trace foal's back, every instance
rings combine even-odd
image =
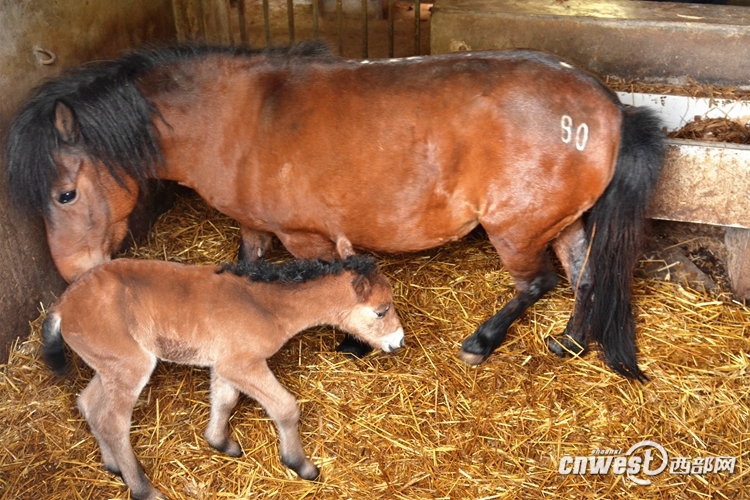
[[[235,352],[247,345],[252,345],[254,354],[259,357],[269,357],[281,346],[255,340],[258,334],[278,327],[272,321],[273,294],[269,292],[267,284],[250,282],[247,278],[226,273],[218,274],[219,268],[214,266],[192,266],[160,261],[117,259],[88,272],[72,284],[53,309],[62,319],[62,328],[67,342],[76,350],[76,341],[85,342],[92,353],[91,343],[100,342],[106,351],[119,352],[123,349],[143,349],[163,360],[200,365],[211,365],[221,353]]]

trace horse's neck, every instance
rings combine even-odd
[[[329,324],[336,325],[340,323],[342,317],[347,314],[347,309],[354,305],[349,297],[348,289],[350,282],[344,275],[338,276],[325,276],[306,283],[291,285],[272,284],[268,291],[263,293],[269,304],[269,308],[273,313],[277,320],[283,324],[289,338],[304,330],[317,326]]]

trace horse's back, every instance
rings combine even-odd
[[[170,149],[177,164],[194,164],[191,183],[210,203],[247,226],[278,233],[298,229],[332,238],[344,234],[355,246],[382,251],[411,251],[432,247],[462,236],[480,222],[502,226],[521,216],[542,215],[546,225],[589,208],[601,194],[612,176],[619,140],[621,115],[615,96],[592,77],[542,53],[514,51],[458,54],[409,60],[364,61],[300,59],[286,65],[248,65],[221,88],[233,97],[214,104],[219,110],[209,132],[214,137],[203,152],[187,147]],[[543,212],[529,208],[548,206]]]
[[[54,307],[62,316],[63,334],[67,342],[77,351],[76,344],[84,343],[88,352],[99,351],[93,345],[100,344],[107,351],[124,354],[130,351],[146,351],[161,359],[200,365],[210,364],[211,355],[204,347],[211,343],[206,337],[223,318],[217,314],[217,304],[231,302],[232,295],[216,283],[216,266],[189,266],[161,261],[117,259],[92,269],[71,284]],[[227,276],[224,281],[233,279]]]

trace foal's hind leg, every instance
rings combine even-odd
[[[588,242],[583,225],[582,220],[578,219],[564,230],[552,243],[553,248],[562,263],[576,298],[573,312],[563,333],[559,338],[548,338],[548,347],[555,354],[561,357],[569,355],[581,355],[588,349],[588,340],[580,325],[581,311],[584,306],[579,298],[591,286],[590,275],[586,262]]]
[[[215,378],[223,378],[260,403],[277,426],[280,442],[280,453],[282,462],[304,479],[312,480],[318,478],[319,470],[305,455],[298,433],[299,411],[295,397],[280,384],[268,367],[265,360],[249,364],[240,360],[233,362],[214,366]]]
[[[116,372],[104,378],[99,372],[78,399],[78,406],[88,423],[91,430],[100,445],[105,468],[111,472],[120,475],[130,490],[132,498],[142,500],[166,499],[164,495],[155,488],[145,474],[135,455],[130,442],[130,427],[132,410],[142,389],[145,385],[155,364],[154,357],[148,358],[144,355],[140,360],[129,359]]]
[[[547,292],[556,286],[558,279],[553,267],[546,253],[546,245],[540,249],[526,253],[521,253],[504,239],[490,235],[490,239],[498,252],[504,265],[515,281],[516,294],[503,308],[478,328],[475,333],[463,342],[459,358],[471,365],[481,364],[504,340],[510,325]]]

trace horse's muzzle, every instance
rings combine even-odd
[[[382,344],[382,350],[389,353],[394,351],[404,346],[405,341],[403,328],[399,328],[398,330],[388,335],[383,339]]]

